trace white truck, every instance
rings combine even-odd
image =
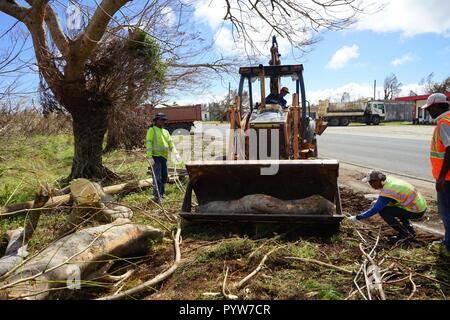
[[[378,125],[385,120],[386,115],[385,110],[385,106],[383,101],[364,101],[345,103],[330,103],[329,100],[321,100],[319,103],[319,116],[328,122],[328,126],[347,126],[352,122],[357,122],[376,125]]]

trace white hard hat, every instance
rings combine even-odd
[[[449,104],[448,99],[447,101],[447,96],[441,93],[437,93],[433,94],[428,97],[426,105],[423,106],[422,109],[426,109],[434,104],[445,103]]]

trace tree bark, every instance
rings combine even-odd
[[[259,194],[252,194],[237,200],[225,201],[213,201],[199,206],[198,212],[202,213],[233,214],[245,213],[254,214],[281,214],[304,215],[335,215],[336,211],[334,204],[326,199],[319,195],[314,195],[305,199],[293,200],[282,200],[271,196]]]
[[[107,107],[101,107],[94,105],[71,112],[73,120],[74,148],[74,156],[72,165],[71,176],[72,179],[78,178],[99,179],[110,178],[115,175],[102,164],[103,141],[107,128]]]

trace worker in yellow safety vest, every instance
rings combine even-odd
[[[383,173],[379,171],[373,170],[362,181],[368,182],[373,189],[380,190],[380,194],[374,205],[367,211],[356,216],[350,217],[349,220],[352,221],[368,219],[377,213],[379,213],[382,219],[398,233],[389,238],[389,242],[393,244],[403,240],[411,239],[415,237],[415,232],[410,220],[421,219],[427,210],[427,205],[425,200],[419,192],[410,184],[402,180],[387,176]]]
[[[422,109],[427,110],[433,119],[437,119],[437,123],[431,143],[430,152],[430,158],[432,169],[432,173],[436,181],[437,200],[438,204],[438,210],[445,228],[445,234],[442,243],[445,247],[447,255],[450,253],[450,105],[447,96],[441,93],[436,93],[429,96],[427,103]]]
[[[153,201],[159,203],[164,196],[165,190],[165,183],[168,182],[168,177],[167,160],[169,157],[170,152],[174,152],[177,164],[180,160],[180,156],[178,154],[169,132],[164,127],[168,117],[163,113],[157,113],[154,118],[152,127],[149,128],[146,135],[146,141],[147,155],[149,159],[150,171],[152,173],[153,183]]]

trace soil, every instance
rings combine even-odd
[[[305,250],[305,255],[340,266],[351,269],[355,268],[355,262],[360,261],[361,255],[357,248],[358,238],[354,233],[354,229],[344,221],[338,235],[339,241],[300,235],[295,239],[284,239],[278,243],[288,246],[269,257],[262,271],[242,290],[233,290],[233,286],[255,269],[264,254],[268,252],[269,248],[257,249],[264,239],[260,239],[254,234],[250,233],[245,236],[216,235],[207,240],[197,238],[194,230],[184,229],[182,248],[182,261],[176,273],[162,284],[148,291],[139,298],[146,299],[222,299],[222,284],[225,267],[229,269],[228,286],[233,294],[237,294],[242,299],[344,299],[353,290],[352,283],[353,275],[338,274],[329,269],[312,264],[298,263],[284,259],[298,250]],[[173,247],[167,246],[153,249],[131,280],[141,282],[151,278],[169,268],[173,260]],[[371,204],[372,200],[367,199],[364,192],[356,191],[346,187],[340,188],[343,211],[352,214],[356,214],[367,209]],[[375,216],[364,223],[363,228],[367,228],[366,236],[373,239],[380,233],[381,237],[379,247],[380,253],[392,251],[392,246],[387,244],[387,238],[394,233],[379,217]],[[411,256],[405,255],[406,259],[414,260],[413,250],[426,253],[426,259],[432,259],[434,254],[428,251],[431,242],[440,238],[429,233],[418,230],[417,240],[399,245],[397,249],[403,252],[411,252]],[[447,292],[444,285],[439,292],[436,288],[436,284],[418,276],[414,278],[418,287],[415,297],[421,299],[446,296]],[[436,278],[441,281],[448,281],[449,275],[444,266],[450,262],[437,259],[418,267],[420,272],[428,276],[430,272],[436,272]],[[407,281],[385,286],[385,290],[390,299],[406,299],[412,292],[411,284]],[[250,258],[250,254],[258,250],[262,251]],[[399,275],[395,280],[402,279]]]

